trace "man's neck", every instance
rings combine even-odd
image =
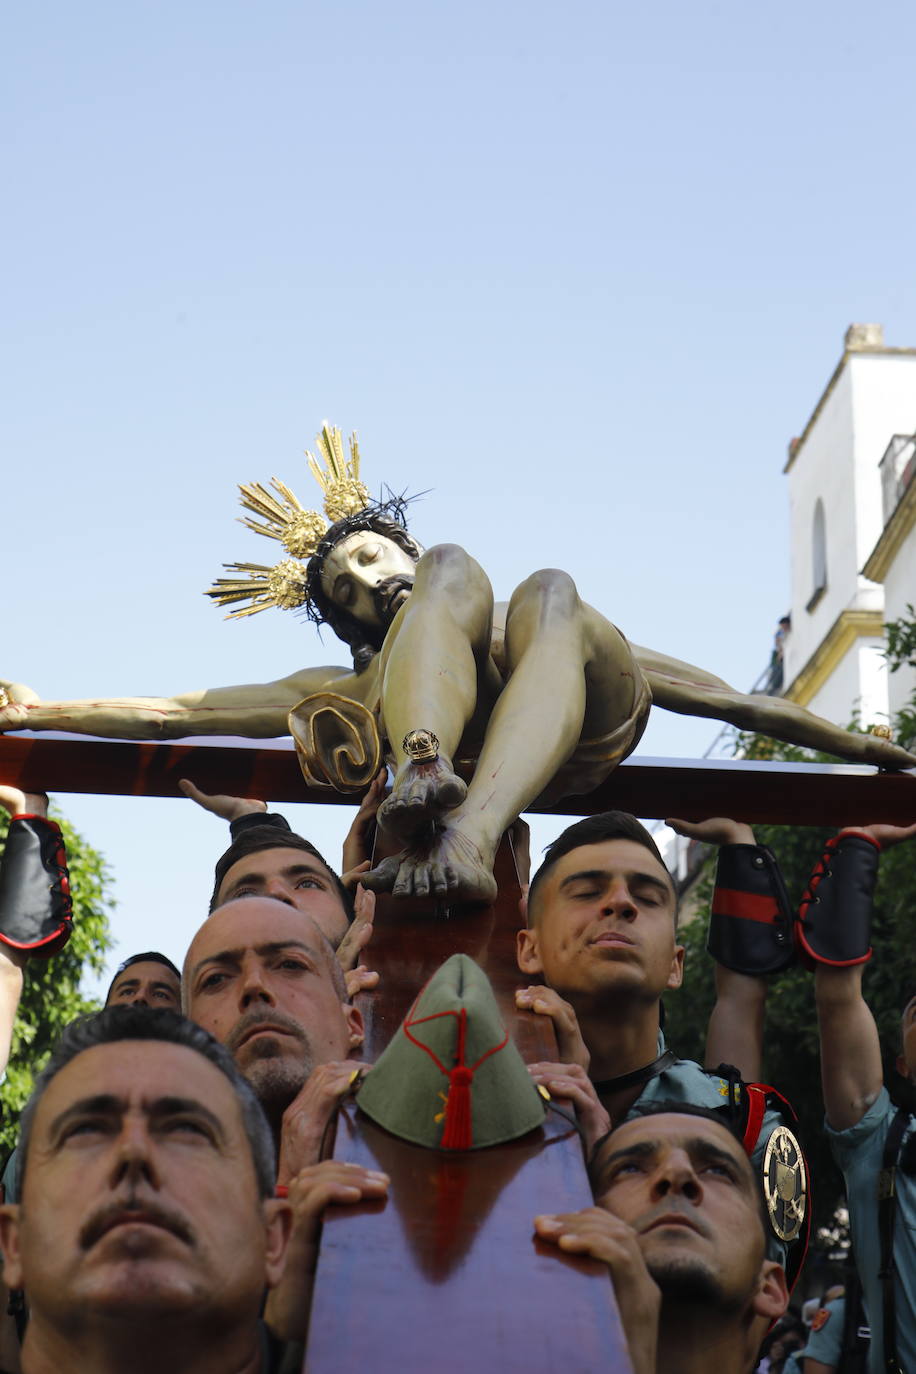
[[[589,1075],[595,1081],[618,1078],[652,1063],[658,1057],[659,1001],[635,1003],[627,1000],[616,1003],[573,1004],[583,1038],[591,1056]]]
[[[719,1374],[751,1374],[765,1329],[760,1318],[747,1313],[723,1314],[695,1302],[673,1303],[663,1301],[659,1321],[658,1349],[656,1366],[658,1374],[709,1374],[710,1369]]]
[[[150,1320],[88,1326],[73,1335],[63,1336],[52,1330],[33,1313],[22,1350],[22,1374],[60,1374],[64,1370],[90,1374],[161,1374],[166,1370],[171,1374],[262,1374],[261,1339],[257,1326],[251,1323],[242,1331],[229,1317],[220,1331],[209,1327],[206,1333],[183,1326],[166,1329],[161,1316]]]

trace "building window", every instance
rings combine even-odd
[[[806,607],[809,612],[813,610],[821,598],[827,586],[827,554],[825,513],[822,500],[818,498],[814,511],[812,533],[812,554],[813,590]]]

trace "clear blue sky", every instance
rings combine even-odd
[[[360,433],[368,484],[430,491],[411,516],[422,542],[460,541],[484,563],[502,597],[535,566],[558,565],[633,639],[699,663],[747,688],[763,666],[788,593],[785,444],[803,425],[838,357],[849,321],[883,321],[889,343],[916,345],[912,65],[916,18],[907,3],[615,3],[304,4],[52,2],[8,14],[0,101],[5,137],[4,580],[1,675],[28,682],[47,698],[162,692],[280,676],[303,664],[346,660],[333,639],[280,612],[228,624],[200,593],[230,560],[270,561],[272,548],[236,524],[236,482],[280,476],[310,499],[302,453],[325,418]],[[156,943],[178,958],[202,914],[223,827],[185,802],[60,797],[61,806],[108,857],[117,878],[119,955]],[[711,739],[710,726],[658,714],[641,753],[696,756]],[[334,856],[343,816],[292,815]]]

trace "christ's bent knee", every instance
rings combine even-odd
[[[514,592],[510,602],[509,616],[532,611],[537,612],[540,617],[554,616],[568,622],[579,610],[581,605],[576,586],[570,575],[559,569],[541,569],[531,574]]]

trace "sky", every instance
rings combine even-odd
[[[311,506],[315,491],[302,457],[325,419],[359,434],[367,485],[427,494],[410,508],[411,529],[423,543],[460,542],[484,565],[500,598],[538,566],[572,572],[583,595],[635,641],[706,667],[746,690],[762,671],[790,588],[785,456],[837,362],[850,321],[881,321],[888,344],[916,345],[912,72],[916,14],[907,3],[679,3],[387,3],[116,3],[51,1],[7,14],[0,101],[4,143],[6,274],[4,352],[2,677],[27,683],[47,699],[153,694],[276,678],[309,664],[348,661],[344,647],[288,612],[230,622],[201,594],[229,561],[273,562],[275,548],[237,524],[237,483],[280,476]],[[59,795],[56,803],[109,861],[117,903],[111,961],[153,945],[179,959],[203,915],[226,826],[186,801]],[[643,756],[701,756],[716,730],[657,711],[638,753]],[[335,861],[348,811],[288,806],[283,811]],[[539,821],[535,849],[562,827]]]

